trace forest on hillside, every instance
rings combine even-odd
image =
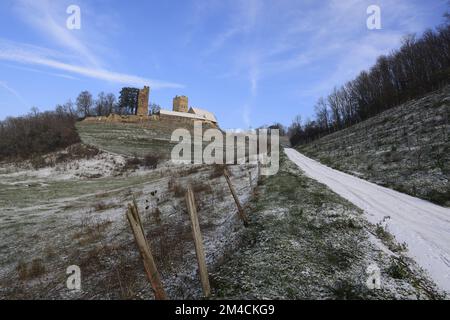
[[[351,126],[381,113],[382,112],[441,88],[450,82],[450,19],[447,13],[448,23],[433,30],[428,30],[419,38],[414,35],[405,36],[400,48],[388,55],[380,56],[374,66],[368,71],[363,71],[353,80],[339,88],[335,88],[331,94],[325,98],[321,97],[315,105],[315,119],[302,122],[300,117],[296,118],[288,130],[292,145],[305,144],[331,133]]]

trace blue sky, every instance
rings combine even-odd
[[[447,0],[358,0],[303,1],[213,0],[178,1],[102,0],[81,1],[71,0],[0,0],[0,118],[24,114],[34,106],[42,110],[52,109],[57,104],[75,98],[83,90],[90,90],[95,96],[101,91],[119,93],[121,87],[151,85],[150,101],[170,109],[174,95],[188,95],[191,105],[215,112],[223,128],[249,128],[278,121],[288,125],[298,113],[304,118],[313,116],[313,106],[317,99],[372,65],[377,57],[399,47],[402,36],[409,33],[420,33],[443,22],[442,15],[447,9]],[[374,4],[381,7],[382,30],[367,30],[367,7]],[[74,4],[81,8],[81,30],[70,30],[66,28],[67,7]]]

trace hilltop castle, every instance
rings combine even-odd
[[[148,86],[144,86],[144,88],[139,90],[138,99],[138,103],[135,115],[122,115],[112,114],[106,117],[88,117],[83,121],[92,122],[113,122],[136,123],[140,123],[150,121],[164,120],[174,122],[191,122],[196,120],[205,122],[215,127],[217,126],[217,120],[213,113],[209,112],[209,111],[194,107],[189,107],[188,101],[188,97],[184,96],[176,96],[173,100],[173,111],[162,109],[154,115],[149,116],[149,101],[150,89]]]

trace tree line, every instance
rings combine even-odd
[[[293,145],[308,143],[323,136],[350,126],[374,116],[384,111],[443,87],[449,83],[450,75],[450,23],[439,27],[435,30],[426,30],[420,39],[413,35],[405,36],[400,48],[388,55],[380,56],[374,66],[368,71],[363,71],[353,80],[340,87],[334,89],[332,93],[325,98],[321,97],[315,105],[315,119],[303,122],[299,116],[295,119],[289,129],[289,136]]]
[[[60,149],[64,148],[80,141],[78,134],[75,127],[76,117],[72,115],[61,108],[57,107],[55,111],[38,112],[35,108],[27,115],[20,117],[10,117],[3,121],[0,121],[0,161],[16,159],[27,159],[36,155],[40,155]]]
[[[69,100],[69,101],[62,105],[58,106],[70,114],[75,115],[80,118],[83,118],[93,116],[107,116],[113,113],[120,115],[134,115],[137,113],[139,89],[131,87],[124,87],[120,92],[119,98],[118,100],[114,94],[101,92],[98,95],[97,99],[94,99],[92,94],[88,91],[82,91],[78,96],[75,103]],[[157,113],[160,109],[160,105],[152,103],[149,107],[149,113]]]

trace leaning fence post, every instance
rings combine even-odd
[[[155,295],[155,299],[160,300],[166,300],[167,298],[166,294],[163,288],[157,268],[153,257],[151,251],[150,247],[146,239],[143,230],[143,228],[135,201],[133,205],[129,205],[126,215],[132,229],[135,240],[143,260],[145,270],[148,278],[150,282]]]
[[[205,297],[210,297],[210,286],[207,268],[205,255],[198,217],[195,203],[194,194],[191,185],[188,185],[187,191],[185,197],[186,202],[188,210],[190,217],[193,235],[195,248],[198,262],[200,278],[201,280],[203,290]]]
[[[238,209],[238,213],[240,218],[243,222],[245,227],[249,226],[248,225],[248,219],[242,207],[236,192],[229,176],[229,174],[227,168],[228,167],[224,167],[224,171],[223,173],[225,178],[227,182],[231,192],[236,204]]]

